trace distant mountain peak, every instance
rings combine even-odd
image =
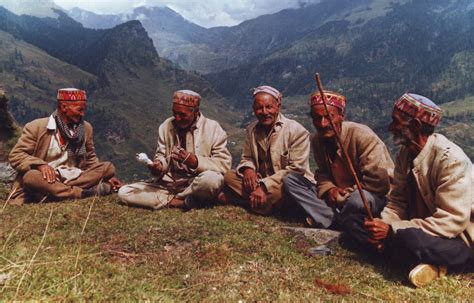
[[[57,5],[51,0],[0,0],[0,5],[17,15],[28,15],[38,17],[46,17],[57,18],[58,14],[54,11],[62,8]]]

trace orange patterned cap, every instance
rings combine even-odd
[[[58,90],[57,95],[57,100],[60,101],[87,101],[87,98],[86,93],[84,90],[80,90],[75,88],[63,88]]]

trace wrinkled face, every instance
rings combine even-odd
[[[172,108],[174,119],[175,117],[175,122],[178,128],[183,129],[185,129],[191,126],[196,119],[198,115],[199,111],[197,108],[194,108],[179,104],[173,104]]]
[[[254,98],[253,109],[256,117],[257,117],[259,124],[267,128],[271,128],[275,123],[279,113],[281,109],[281,105],[277,101],[272,95],[265,93],[258,93]]]
[[[336,134],[331,125],[329,118],[323,105],[315,105],[311,107],[311,115],[313,124],[321,138],[325,139],[329,139],[333,138]],[[329,114],[334,123],[337,130],[340,134],[342,127],[342,123],[344,120],[344,114],[342,114],[338,108],[330,105],[328,105]]]
[[[414,137],[410,129],[410,124],[409,122],[398,109],[394,109],[392,115],[392,121],[389,126],[389,130],[393,135],[394,144],[398,146],[403,145],[408,146],[411,142]]]
[[[86,108],[86,102],[84,101],[59,101],[58,106],[59,113],[64,122],[69,123],[77,123],[81,121],[84,116]]]

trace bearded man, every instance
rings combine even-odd
[[[200,111],[201,96],[196,92],[189,90],[181,90],[174,93],[172,103],[173,116],[164,121],[159,127],[158,134],[157,147],[153,162],[147,166],[152,174],[157,178],[152,182],[140,182],[123,186],[118,193],[119,197],[124,204],[155,209],[159,209],[167,206],[186,210],[204,205],[212,201],[220,190],[224,182],[224,173],[231,167],[231,156],[227,148],[227,135],[218,122],[205,117]]]
[[[219,201],[224,204],[233,203],[247,207],[252,211],[259,214],[267,215],[282,205],[282,180],[288,173],[293,172],[305,175],[311,181],[313,177],[309,170],[308,156],[310,151],[309,134],[307,130],[296,121],[286,118],[281,112],[282,93],[270,86],[260,86],[253,90],[253,108],[257,121],[249,125],[246,130],[246,137],[240,162],[236,169],[228,172],[225,176],[225,189],[219,196]]]
[[[389,130],[393,133],[395,143],[402,146],[395,165],[394,182],[387,199],[388,203],[381,213],[381,219],[365,220],[361,218],[359,230],[354,224],[354,234],[360,241],[378,246],[384,245],[386,254],[391,254],[406,265],[413,266],[408,276],[410,282],[417,287],[424,286],[446,273],[447,267],[455,267],[466,263],[472,255],[472,245],[474,237],[474,224],[473,175],[472,164],[461,148],[440,134],[434,133],[434,129],[439,123],[442,113],[441,109],[430,99],[413,93],[406,93],[396,101]]]
[[[338,144],[335,130],[331,127],[330,119],[332,119],[337,130],[340,135],[342,144],[347,152],[362,186],[365,195],[374,214],[380,213],[386,203],[385,196],[389,192],[390,182],[390,177],[393,171],[393,162],[385,145],[381,140],[369,127],[355,122],[345,121],[345,112],[346,98],[341,94],[329,91],[325,92],[328,110],[330,117],[326,111],[319,90],[311,95],[311,115],[313,124],[317,131],[312,141],[312,148],[318,168],[315,174],[316,185],[299,174],[291,174],[284,178],[284,186],[290,200],[302,206],[308,215],[307,222],[310,227],[328,228],[337,224],[344,228],[346,216],[353,213],[366,213],[360,194],[356,189],[356,183],[343,156],[343,152]]]
[[[96,156],[93,140],[93,132],[91,124],[83,120],[85,114],[87,99],[86,92],[75,88],[58,89],[57,96],[57,109],[50,117],[38,119],[26,124],[18,141],[10,153],[9,160],[13,168],[17,170],[18,176],[13,185],[10,203],[15,204],[22,204],[26,202],[37,202],[44,199],[54,200],[75,199],[89,197],[93,195],[105,195],[110,193],[121,186],[121,182],[114,177],[115,169],[111,162],[99,162]]]

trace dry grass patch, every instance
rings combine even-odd
[[[367,300],[402,301],[435,300],[450,301],[469,300],[474,297],[473,274],[454,274],[434,283],[425,289],[415,289],[406,284],[406,272],[402,269],[388,266],[379,256],[361,253],[349,245],[332,245],[333,255],[312,257],[306,251],[316,244],[301,235],[290,233],[280,228],[287,225],[302,226],[298,223],[250,215],[243,209],[232,207],[219,207],[182,212],[170,209],[155,212],[118,205],[115,195],[92,202],[92,199],[18,207],[7,206],[1,215],[0,238],[0,296],[5,300],[78,300],[124,301],[135,300],[180,301],[316,301]],[[46,235],[44,231],[52,208],[53,212]],[[91,205],[92,210],[86,227],[81,235]]]

